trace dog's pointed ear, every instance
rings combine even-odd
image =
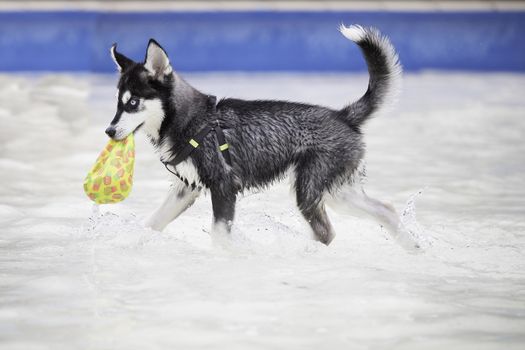
[[[173,71],[168,57],[165,51],[154,39],[150,39],[147,50],[145,59],[144,66],[148,71],[154,78],[161,79],[165,76],[171,74]]]
[[[116,51],[117,43],[113,44],[110,50],[110,51],[112,58],[116,65],[118,70],[121,72],[125,70],[130,66],[135,63],[135,62],[120,53]]]

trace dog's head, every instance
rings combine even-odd
[[[158,138],[160,128],[165,116],[165,102],[168,98],[173,79],[173,71],[166,52],[155,40],[151,39],[148,45],[144,62],[138,63],[117,52],[115,43],[111,49],[111,55],[121,74],[118,85],[117,98],[117,110],[114,118],[105,132],[111,139],[120,140],[139,129],[143,129],[152,139]]]

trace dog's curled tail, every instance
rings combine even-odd
[[[398,56],[393,46],[388,38],[384,36],[375,28],[365,28],[358,25],[352,25],[348,27],[341,25],[340,30],[345,37],[353,41],[361,48],[368,66],[369,76],[370,74],[368,88],[365,94],[358,100],[345,107],[341,111],[341,117],[352,126],[357,128],[364,122],[374,113],[387,102],[394,101],[400,88],[402,69]]]

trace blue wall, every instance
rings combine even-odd
[[[117,42],[121,52],[137,60],[143,60],[147,40],[152,36],[167,49],[175,69],[189,71],[241,70],[252,71],[357,71],[366,67],[355,46],[337,32],[340,22],[375,26],[390,36],[399,53],[405,70],[440,69],[525,71],[525,12],[317,12],[288,11],[284,12],[237,11],[233,12],[185,12],[139,13],[88,11],[39,12],[0,12],[0,71],[85,71],[106,72],[115,70],[109,55],[110,44]]]

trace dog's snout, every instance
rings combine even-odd
[[[112,138],[113,137],[114,137],[116,133],[116,129],[112,126],[109,126],[105,131],[105,132],[108,136]]]

